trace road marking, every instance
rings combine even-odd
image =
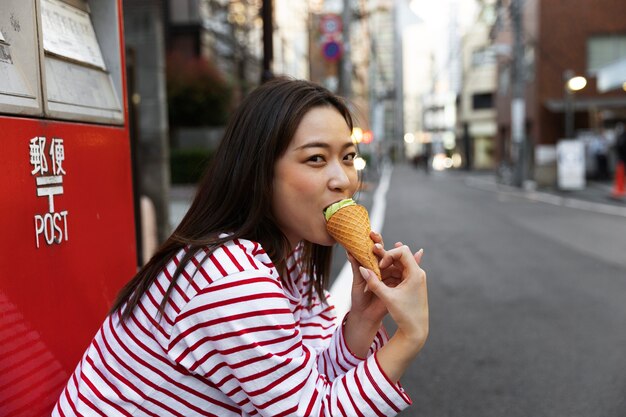
[[[331,299],[335,307],[337,316],[337,323],[341,323],[345,314],[349,311],[351,304],[351,296],[352,274],[350,262],[346,262],[340,272],[330,289]],[[374,194],[372,208],[369,212],[371,229],[380,233],[382,232],[386,207],[386,194],[389,188],[391,175],[393,170],[392,165],[386,164],[383,168],[379,184]]]
[[[497,184],[485,179],[473,177],[465,178],[465,183],[469,186],[487,191],[489,191],[524,197],[535,202],[540,202],[557,206],[571,208],[605,214],[626,217],[626,207],[612,205],[559,196],[543,192],[521,190],[515,187]]]

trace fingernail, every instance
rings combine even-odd
[[[383,249],[383,247],[380,243],[376,243],[374,246],[379,249]]]
[[[364,293],[368,292],[369,289],[367,285],[366,285],[363,292]]]
[[[422,248],[419,249],[421,250],[417,251],[423,253],[424,251],[424,249]]]
[[[359,269],[362,276],[365,280],[368,280],[370,277],[370,272],[365,268],[361,266],[359,266]]]

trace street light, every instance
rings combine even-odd
[[[567,82],[567,88],[571,91],[573,92],[578,91],[582,89],[586,86],[587,82],[586,78],[582,76],[577,76],[570,78]]]
[[[586,78],[581,76],[575,76],[572,70],[566,70],[563,75],[565,83],[564,89],[565,91],[565,139],[573,139],[574,133],[574,93],[581,90],[586,86],[587,82]]]

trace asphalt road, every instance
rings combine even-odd
[[[428,275],[431,322],[430,336],[425,347],[401,381],[414,403],[402,416],[525,417],[555,416],[608,417],[626,416],[626,217],[564,207],[530,200],[518,194],[479,186],[462,174],[425,174],[403,165],[394,168],[388,193],[383,235],[387,246],[399,239],[416,250],[423,246],[425,252],[422,264]]]

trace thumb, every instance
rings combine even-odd
[[[367,288],[380,298],[381,300],[385,299],[386,292],[388,291],[388,287],[380,280],[378,278],[374,272],[359,265],[359,270],[362,276],[366,282]]]

